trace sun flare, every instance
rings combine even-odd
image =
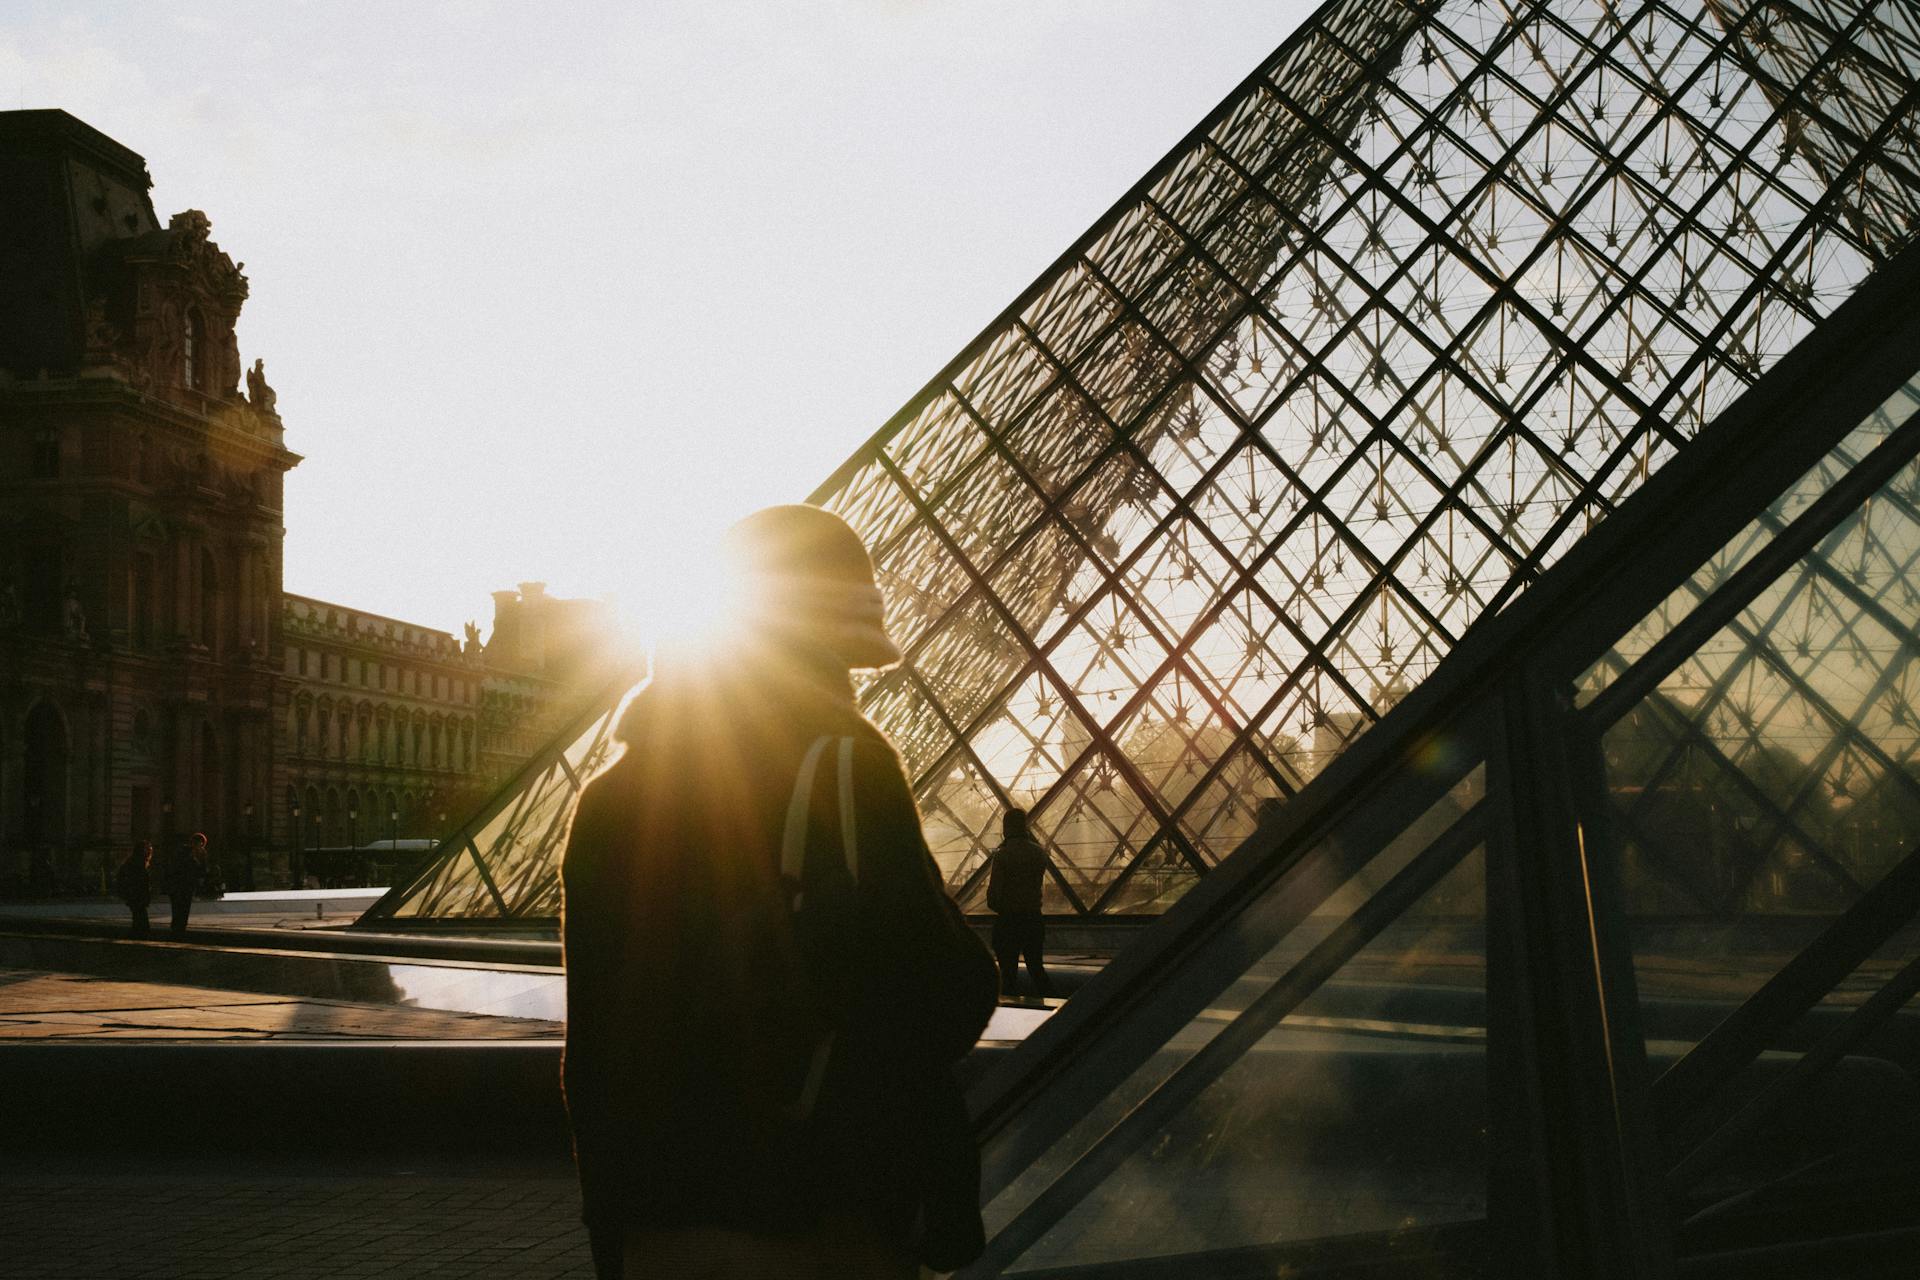
[[[739,576],[721,552],[719,539],[692,537],[682,542],[661,545],[655,555],[630,566],[613,601],[629,635],[651,652],[666,647],[697,652],[724,644],[738,635],[746,616],[744,593]]]

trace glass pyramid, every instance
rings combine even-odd
[[[1913,700],[1920,664],[1920,245],[1904,252],[1511,607],[1466,637],[1422,685],[984,1076],[969,1094],[982,1144],[988,1251],[964,1276],[1192,1278],[1546,1276],[1630,1280],[1694,1276],[1911,1275],[1920,1173],[1920,738]]]
[[[906,756],[935,852],[956,895],[975,905],[1000,810],[1026,806],[1053,856],[1050,910],[1158,913],[1253,831],[1261,799],[1291,796],[1424,678],[1477,620],[1506,606],[1912,236],[1920,210],[1920,5],[1898,2],[1645,3],[1332,0],[1310,20],[810,498],[849,518],[872,546],[906,662],[862,687],[862,706]],[[550,916],[557,912],[556,841],[580,768],[604,751],[604,716],[583,748],[559,743],[512,788],[478,815],[422,880],[387,897],[373,917]]]

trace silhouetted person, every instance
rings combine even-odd
[[[1285,801],[1279,797],[1271,796],[1262,799],[1256,804],[1255,812],[1256,834],[1263,833],[1276,827],[1284,815],[1286,807]]]
[[[170,851],[164,871],[163,879],[171,907],[170,936],[177,938],[186,935],[194,895],[201,887],[206,870],[208,846],[205,835],[197,832],[189,836],[184,844]]]
[[[50,899],[54,896],[55,876],[51,849],[43,846],[34,848],[30,854],[29,877],[29,896]]]
[[[993,851],[989,874],[987,904],[995,914],[992,935],[1003,994],[1014,997],[1018,992],[1018,963],[1024,957],[1035,994],[1043,998],[1051,992],[1044,964],[1044,919],[1042,911],[1042,888],[1048,864],[1047,854],[1030,835],[1025,810],[1013,809],[1003,815],[1003,842]]]
[[[115,893],[129,909],[131,917],[131,936],[135,939],[149,937],[150,929],[148,907],[151,897],[151,871],[152,845],[140,840],[116,868],[113,884]]]
[[[726,548],[747,602],[736,635],[681,663],[666,657],[623,712],[617,732],[625,752],[584,791],[562,865],[568,1036],[563,1074],[587,1223],[599,1276],[677,1276],[855,1279],[918,1276],[918,1261],[955,1266],[978,1253],[978,1160],[951,1064],[970,1050],[994,1008],[993,964],[943,890],[898,755],[855,707],[849,671],[897,662],[868,554],[845,522],[814,507],[772,507],[734,526]],[[783,853],[798,852],[794,876],[782,875]]]

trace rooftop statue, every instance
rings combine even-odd
[[[277,394],[267,382],[264,375],[264,359],[257,358],[247,374],[248,398],[254,409],[263,414],[277,416]]]

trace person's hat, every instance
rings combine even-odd
[[[814,506],[793,504],[765,508],[736,523],[726,534],[725,549],[744,596],[743,605],[751,624],[777,636],[824,648],[855,669],[883,668],[898,662],[902,655],[885,631],[884,604],[870,556],[854,530],[836,514]]]

